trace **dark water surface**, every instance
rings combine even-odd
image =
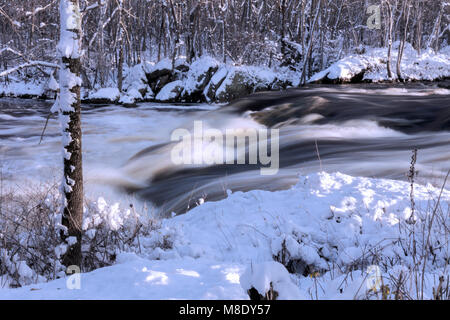
[[[412,149],[418,148],[417,170],[420,182],[438,185],[450,167],[450,90],[416,84],[414,85],[390,87],[386,85],[316,86],[279,92],[259,93],[210,111],[205,105],[178,106],[144,104],[132,109],[115,106],[83,106],[85,168],[88,183],[107,186],[152,202],[164,213],[181,213],[195,206],[201,198],[208,201],[224,198],[227,190],[242,191],[256,189],[275,190],[288,188],[297,181],[297,175],[323,170],[331,172],[338,171],[353,175],[406,180]],[[228,128],[276,128],[280,130],[280,171],[274,176],[261,176],[259,165],[214,165],[178,166],[171,162],[170,153],[174,145],[170,140],[170,133],[176,128],[192,129],[193,120],[202,120],[205,126],[224,131]],[[51,102],[14,99],[0,99],[0,159],[17,175],[28,165],[27,175],[38,179],[40,173],[34,169],[42,167],[51,154],[53,163],[57,163],[58,133],[56,119],[51,117],[43,144],[37,145]]]

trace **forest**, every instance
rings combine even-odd
[[[289,300],[450,300],[450,0],[0,0],[0,300],[42,299],[83,300]],[[196,315],[215,317],[217,310],[176,302],[167,315],[175,316]],[[247,308],[253,312],[269,312],[269,308]],[[226,312],[242,312],[238,304]]]
[[[145,60],[157,62],[164,58],[174,59],[184,56],[188,63],[203,55],[210,55],[223,62],[237,65],[286,66],[301,73],[305,80],[346,55],[356,52],[362,52],[366,46],[388,48],[396,41],[407,41],[418,51],[429,47],[436,51],[449,44],[450,2],[445,0],[363,0],[157,0],[109,0],[87,1],[81,0],[80,4],[83,34],[82,41],[83,45],[82,67],[83,85],[88,88],[115,83],[121,91],[124,65],[133,66]],[[37,70],[57,61],[56,47],[59,35],[59,1],[35,0],[1,0],[0,5],[0,58],[0,71],[33,63]],[[378,23],[373,27],[369,25],[371,19]]]

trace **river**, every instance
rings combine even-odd
[[[413,148],[418,148],[418,182],[439,185],[450,167],[450,99],[449,90],[418,85],[390,88],[385,85],[373,86],[361,85],[357,86],[316,86],[279,92],[263,93],[240,100],[226,106],[200,104],[180,105],[141,103],[132,108],[112,105],[97,106],[83,105],[82,117],[83,129],[83,154],[86,195],[93,199],[101,195],[112,202],[150,204],[151,210],[167,213],[182,213],[205,200],[217,200],[226,196],[227,190],[240,191],[255,189],[275,190],[288,188],[297,181],[297,175],[321,170],[342,172],[352,175],[406,180]],[[58,183],[62,159],[57,116],[50,116],[45,132],[41,138],[52,101],[1,98],[0,103],[0,165],[2,177],[2,188],[9,187],[21,190],[45,183]],[[280,169],[276,175],[262,176],[258,166],[250,165],[177,166],[171,162],[170,153],[171,149],[170,136],[175,128],[192,129],[194,120],[201,120],[207,127],[222,130],[230,128],[259,128],[269,127],[279,129]]]

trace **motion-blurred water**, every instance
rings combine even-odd
[[[152,202],[162,214],[185,212],[204,200],[215,200],[226,197],[227,190],[240,191],[255,189],[275,190],[288,188],[297,181],[297,175],[320,170],[341,172],[353,175],[406,180],[413,148],[418,148],[418,182],[439,185],[450,167],[450,98],[448,90],[418,85],[392,88],[385,86],[361,85],[357,86],[319,86],[253,95],[224,106],[193,105],[179,106],[144,103],[135,108],[126,108],[118,106],[82,106],[84,167],[88,196],[106,195],[130,202],[130,194]],[[18,184],[29,179],[37,181],[49,179],[57,175],[61,160],[58,125],[55,117],[51,117],[41,144],[39,140],[51,102],[14,99],[0,99],[0,161],[4,180]],[[177,128],[192,129],[194,120],[202,120],[206,127],[222,130],[233,128],[280,128],[280,171],[274,176],[260,176],[260,165],[173,165],[170,154],[174,144],[170,142],[170,133]]]

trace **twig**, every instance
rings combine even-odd
[[[49,119],[51,115],[51,114],[50,112],[46,119],[45,125],[41,134],[39,144],[40,145],[43,139],[44,134],[48,124]]]
[[[316,151],[320,165],[320,170],[323,171],[322,162],[320,156],[319,150],[318,147],[317,140],[315,140],[315,145]]]

